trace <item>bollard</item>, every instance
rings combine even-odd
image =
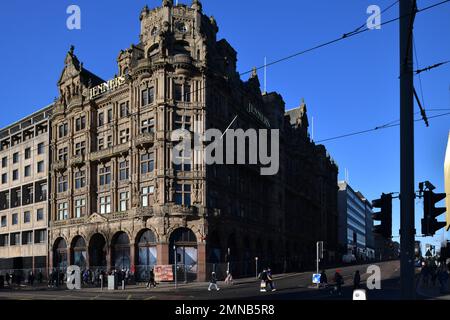
[[[122,280],[122,290],[125,290],[125,282],[126,281]]]
[[[102,274],[98,277],[100,278],[101,288],[101,292],[103,289],[103,276]]]

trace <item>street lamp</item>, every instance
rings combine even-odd
[[[177,259],[176,246],[174,243],[173,247],[174,253],[174,274],[175,288],[177,288]]]
[[[256,279],[258,279],[258,257],[255,257],[256,272]]]

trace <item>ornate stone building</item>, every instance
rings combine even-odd
[[[140,42],[121,52],[118,57],[118,76],[106,82],[84,68],[74,53],[73,46],[67,54],[64,68],[58,83],[59,97],[55,100],[51,122],[51,181],[49,247],[49,262],[54,267],[64,267],[71,264],[92,268],[129,268],[143,279],[152,265],[164,265],[176,262],[186,266],[186,276],[204,280],[209,271],[229,262],[234,274],[249,274],[254,272],[255,257],[263,264],[270,264],[276,271],[291,270],[314,265],[315,241],[324,240],[327,244],[329,259],[333,259],[337,237],[337,168],[322,146],[315,145],[307,136],[308,125],[305,105],[286,113],[282,97],[276,93],[262,93],[255,70],[247,82],[242,80],[236,70],[237,54],[226,40],[217,40],[218,25],[214,19],[203,14],[201,2],[194,0],[191,6],[173,5],[172,1],[164,0],[161,7],[151,10],[145,6],[140,15],[141,29]],[[257,165],[207,165],[203,163],[204,149],[189,155],[180,155],[181,164],[174,164],[170,135],[173,130],[181,128],[202,133],[209,128],[226,129],[232,123],[234,128],[280,129],[280,171],[274,176],[261,176]]]

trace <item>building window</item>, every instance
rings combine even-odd
[[[11,246],[20,245],[20,233],[11,233],[10,236],[10,244]]]
[[[128,180],[129,178],[129,161],[125,160],[119,163],[119,180],[121,181]]]
[[[13,170],[13,179],[14,181],[19,179],[19,173],[18,169],[14,169],[16,170]]]
[[[3,157],[2,160],[2,168],[6,168],[8,163],[8,159],[7,157]]]
[[[6,227],[7,225],[7,216],[2,216],[1,219],[1,227]]]
[[[108,124],[112,122],[113,120],[113,110],[111,109],[110,108],[107,112],[107,122]]]
[[[105,197],[100,197],[100,213],[102,214],[106,214],[111,213],[111,196],[103,196]]]
[[[44,166],[44,161],[39,161],[37,164],[37,172],[39,173],[43,173],[45,169]]]
[[[64,220],[68,219],[68,203],[66,202],[62,203],[59,203],[58,206],[58,211],[57,220]]]
[[[41,221],[44,220],[44,209],[40,208],[41,209],[37,209],[36,214],[36,219],[37,221]]]
[[[68,189],[68,182],[67,175],[60,175],[58,178],[58,193],[66,192]]]
[[[129,192],[121,192],[120,195],[119,208],[120,212],[124,212],[128,210]]]
[[[75,218],[79,218],[83,216],[85,216],[86,212],[86,201],[83,197],[83,199],[79,199],[75,200]]]
[[[142,91],[142,93],[141,106],[145,106],[154,102],[154,87],[150,87]]]
[[[31,212],[29,211],[25,211],[24,214],[23,222],[25,223],[29,223],[31,220]]]
[[[148,118],[150,119],[143,120],[141,123],[141,133],[147,133],[154,132],[154,119],[152,118]]]
[[[13,154],[13,163],[15,164],[19,162],[19,153],[17,152]]]
[[[86,177],[84,169],[79,171],[75,172],[75,189],[79,189],[85,187],[86,185]]]
[[[2,184],[6,184],[7,182],[7,173],[3,173],[5,174],[2,174],[2,179],[1,177]]]
[[[3,247],[8,246],[9,240],[8,242],[9,238],[9,235],[7,234],[4,234],[0,235],[0,247]]]
[[[87,142],[83,141],[75,144],[75,155],[77,156],[81,155],[85,155],[86,149],[86,143]]]
[[[80,131],[84,129],[85,129],[86,125],[86,117],[84,116],[80,116],[82,117],[77,118],[75,122],[76,123],[75,128],[76,131]]]
[[[141,198],[141,203],[142,207],[148,207],[150,203],[150,196],[152,196],[154,192],[154,187],[152,186],[148,186],[150,187],[144,187],[140,190],[142,191]]]
[[[126,130],[121,130],[120,133],[120,143],[123,144],[129,141],[129,134],[130,130],[128,129],[124,129]]]
[[[27,177],[31,176],[31,166],[29,165],[27,166],[25,166],[24,170],[24,174],[26,178]]]
[[[111,181],[111,167],[109,166],[105,166],[107,167],[99,168],[99,185],[103,186],[104,185],[109,185]]]
[[[99,151],[104,149],[104,140],[103,138],[99,138],[98,141],[98,149]]]
[[[191,185],[187,184],[175,184],[175,203],[179,205],[190,206],[191,204]]]
[[[152,172],[154,169],[154,153],[147,153],[141,155],[141,174],[146,174]]]
[[[177,153],[174,157],[174,169],[177,171],[191,171],[191,154],[190,150],[187,150],[183,149]]]
[[[107,136],[107,147],[110,148],[112,147],[112,135],[108,135],[110,136]]]
[[[68,155],[68,147],[63,147],[65,148],[60,148],[58,151],[58,160],[61,161],[67,161]]]
[[[184,88],[184,101],[187,102],[191,102],[191,86],[189,85],[185,85]]]
[[[184,129],[190,131],[191,129],[191,116],[181,115],[176,114],[174,118],[174,130],[180,129]]]
[[[39,143],[37,149],[38,155],[44,154],[44,143]]]
[[[46,230],[44,229],[40,230],[35,230],[35,243],[45,243],[46,241]]]
[[[177,101],[182,101],[182,85],[178,84],[175,84],[174,87],[174,100]]]
[[[19,214],[15,213],[13,214],[12,215],[12,225],[17,225],[18,223],[18,215]]]
[[[120,116],[121,118],[126,117],[129,115],[129,107],[128,102],[124,102],[120,104]]]
[[[23,245],[32,244],[33,242],[33,231],[25,231],[23,232],[22,233],[22,243]]]
[[[98,115],[98,126],[100,127],[104,125],[104,113],[102,112],[101,111]]]
[[[65,124],[61,124],[59,127],[58,132],[59,130],[59,138],[63,138],[63,137],[67,136],[68,132],[68,125],[66,122]]]
[[[25,159],[30,159],[31,157],[31,148],[26,148],[25,151]]]

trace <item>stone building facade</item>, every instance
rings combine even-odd
[[[0,232],[0,270],[7,269],[46,269],[48,248],[47,243],[48,213],[49,141],[49,120],[53,106],[49,106],[5,128],[0,131],[0,217],[1,221]]]
[[[140,15],[141,31],[139,43],[121,51],[118,57],[118,74],[113,80],[105,81],[86,69],[76,56],[73,46],[66,56],[64,69],[58,82],[59,96],[54,103],[51,121],[51,180],[49,246],[49,264],[61,268],[73,264],[92,269],[128,268],[144,280],[153,265],[181,264],[186,277],[204,280],[210,271],[226,264],[235,274],[253,274],[256,257],[261,265],[270,265],[276,271],[296,270],[314,265],[316,241],[325,241],[328,262],[335,259],[337,239],[337,167],[323,146],[314,144],[309,138],[306,104],[285,113],[285,103],[278,93],[262,93],[256,70],[244,82],[236,71],[237,53],[226,40],[217,40],[218,27],[214,18],[203,15],[201,2],[194,0],[191,6],[175,5],[170,0],[164,0],[161,7],[151,10],[145,6]],[[224,131],[231,125],[230,129],[278,129],[280,133],[280,168],[276,175],[262,176],[257,165],[208,165],[204,164],[205,149],[201,148],[191,154],[181,154],[174,160],[171,133],[178,128],[203,134],[209,127]]]

